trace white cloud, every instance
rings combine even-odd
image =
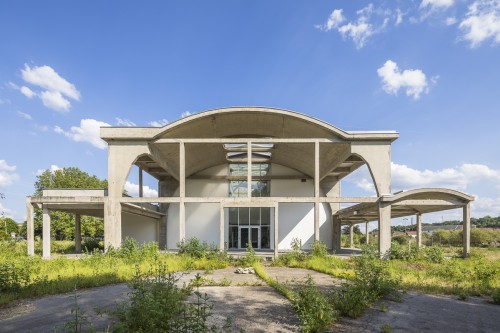
[[[166,119],[159,119],[161,120],[154,121],[150,121],[148,124],[153,127],[162,127],[168,124],[170,122]]]
[[[485,40],[492,39],[494,44],[499,43],[500,41],[500,0],[476,0],[469,6],[466,18],[462,20],[459,26],[464,33],[462,37],[466,41],[470,42],[470,46],[473,48],[477,47],[485,41]]]
[[[43,90],[37,92],[26,86],[19,87],[11,82],[9,84],[12,88],[17,89],[24,95],[29,98],[35,97],[35,96],[40,98],[45,106],[51,109],[64,112],[69,110],[71,106],[69,99],[80,101],[80,93],[73,84],[69,82],[58,74],[54,69],[47,65],[30,67],[26,63],[24,69],[21,70],[22,77],[25,82]]]
[[[31,115],[20,111],[17,111],[17,114],[21,117],[27,120],[31,120],[33,119]]]
[[[8,186],[11,185],[19,179],[19,175],[15,173],[15,171],[17,167],[13,165],[8,165],[6,161],[4,160],[0,160],[0,187]]]
[[[376,71],[382,80],[384,92],[396,95],[400,88],[406,89],[406,94],[416,99],[420,98],[421,93],[428,91],[428,84],[426,76],[420,69],[408,69],[401,72],[396,63],[391,60],[387,60],[385,64]]]
[[[0,214],[3,216],[11,218],[14,218],[14,216],[16,212],[2,205],[1,201],[0,204]]]
[[[471,203],[471,211],[475,217],[494,216],[500,216],[500,198],[492,198],[475,196],[475,201]]]
[[[118,126],[122,126],[129,127],[135,126],[137,125],[133,122],[127,119],[123,118],[116,117],[117,124]]]
[[[343,9],[334,9],[328,18],[327,22],[323,25],[317,25],[316,27],[324,31],[329,31],[335,28],[338,28],[339,24],[343,22],[345,19],[343,15],[342,14]]]
[[[79,127],[75,126],[71,127],[69,131],[65,131],[61,128],[59,126],[55,126],[54,131],[59,134],[63,134],[64,135],[72,140],[80,142],[87,142],[100,149],[105,149],[107,145],[100,137],[100,126],[111,126],[110,124],[93,119],[82,119]]]
[[[20,88],[20,92],[25,96],[30,99],[35,96],[36,96],[36,93],[34,92],[29,88],[25,86],[23,86]]]
[[[188,111],[185,111],[181,113],[181,118],[184,118],[190,116],[192,113]]]
[[[457,19],[454,17],[447,17],[445,21],[445,23],[448,27],[449,26],[453,25],[457,23]]]
[[[341,34],[344,39],[352,39],[358,49],[364,47],[369,37],[380,32],[385,29],[389,22],[391,17],[394,17],[390,9],[375,8],[373,4],[369,4],[369,5],[361,9],[356,12],[357,19],[352,21],[347,21],[343,14],[343,9],[335,9],[330,15],[326,23],[322,25],[317,25],[316,28],[325,31],[336,30]],[[402,20],[402,13],[398,10],[401,15],[396,15],[396,20]]]
[[[422,0],[420,7],[421,9],[425,8],[429,8],[432,10],[443,10],[448,8],[454,5],[454,0]]]
[[[139,185],[126,181],[125,188],[129,196],[136,197],[139,195]],[[158,197],[158,193],[156,189],[152,189],[148,186],[143,185],[143,196],[146,197]]]
[[[45,172],[46,170],[50,170],[51,173],[55,173],[55,171],[62,169],[59,166],[55,165],[51,165],[49,169],[39,169],[37,170],[36,175],[38,176]]]
[[[395,24],[396,26],[400,25],[403,21],[404,13],[398,8],[396,11],[396,15]]]

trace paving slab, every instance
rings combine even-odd
[[[266,272],[268,276],[278,281],[278,282],[287,284],[292,287],[306,280],[308,276],[311,276],[314,282],[319,288],[323,290],[327,290],[338,285],[339,287],[343,280],[335,278],[330,275],[318,272],[313,270],[297,268],[279,267],[264,267],[264,271]]]

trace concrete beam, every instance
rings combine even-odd
[[[373,203],[377,201],[377,198],[369,197],[317,197],[319,198],[311,197],[253,197],[250,199],[243,197],[236,197],[232,198],[226,197],[185,197],[183,201],[193,203],[218,203],[222,202],[228,204],[241,202],[242,203],[248,203],[252,202],[261,204],[278,202],[283,203],[312,203],[316,202],[323,203]],[[180,197],[169,197],[147,198],[122,197],[118,200],[122,203],[180,203]]]

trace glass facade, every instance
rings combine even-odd
[[[267,207],[231,207],[229,210],[229,248],[236,249],[242,249],[247,247],[247,244],[251,243],[254,249],[270,249],[271,208]]]
[[[247,197],[247,172],[248,168],[246,163],[231,163],[229,166],[229,175],[235,177],[241,177],[241,180],[233,180],[229,181],[229,197]],[[251,197],[270,197],[270,180],[253,180],[251,186]],[[266,163],[254,163],[252,166],[252,176],[260,177],[269,175],[270,165]]]

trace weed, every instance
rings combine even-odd
[[[500,288],[495,288],[497,289],[494,289],[491,295],[493,300],[493,303],[499,305],[500,305]]]
[[[381,302],[380,305],[380,311],[385,313],[386,311],[387,313],[388,309],[384,302]]]
[[[392,333],[393,331],[392,327],[386,323],[385,322],[382,326],[381,324],[380,330],[381,328],[381,332],[386,333]]]
[[[311,252],[312,256],[317,257],[325,257],[329,254],[328,253],[326,245],[322,242],[318,240],[316,240],[312,243],[311,248]]]

